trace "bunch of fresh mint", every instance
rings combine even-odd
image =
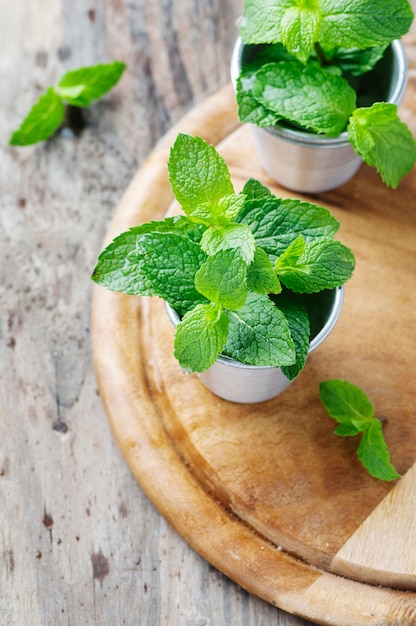
[[[413,20],[413,13],[408,0],[272,0],[245,0],[244,13],[240,31],[244,44],[271,44],[259,46],[252,60],[243,66],[237,84],[237,98],[240,120],[265,127],[289,123],[292,127],[336,138],[345,130],[355,151],[370,165],[375,167],[387,185],[396,188],[403,176],[413,168],[416,157],[416,145],[410,130],[398,117],[397,105],[381,102],[357,108],[357,93],[360,77],[371,71],[383,56],[387,46],[407,32]]]
[[[384,438],[381,419],[374,417],[375,410],[368,396],[357,386],[347,381],[334,379],[320,383],[320,394],[321,400],[330,417],[336,420],[339,424],[334,434],[344,437],[356,436],[362,434],[357,453],[359,459],[363,465],[372,476],[379,479],[389,481],[401,478],[390,462],[390,456]]]
[[[12,134],[9,143],[15,146],[23,146],[33,144],[44,140],[53,135],[64,122],[65,114],[65,103],[74,107],[87,107],[95,100],[99,99],[113,87],[120,79],[126,66],[123,62],[115,61],[110,63],[81,68],[70,71],[63,75],[57,86],[50,86],[33,106],[19,128]]]
[[[135,227],[117,237],[100,255],[92,277],[95,282],[112,290],[134,295],[160,296],[182,317],[175,334],[174,354],[184,370],[200,372],[210,367],[221,353],[247,364],[279,367],[292,380],[304,366],[309,346],[310,322],[306,308],[290,295],[302,293],[310,294],[340,286],[351,277],[355,262],[351,251],[333,238],[340,225],[327,209],[300,200],[278,199],[258,181],[249,179],[241,193],[235,193],[226,164],[215,148],[199,138],[182,134],[178,136],[171,150],[168,166],[172,189],[185,214]]]

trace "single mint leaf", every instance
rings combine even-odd
[[[291,199],[283,200],[272,196],[247,201],[237,218],[238,222],[248,224],[253,232],[256,244],[267,252],[273,263],[300,234],[307,243],[318,240],[332,238],[339,228],[340,224],[327,209],[311,203]]]
[[[126,67],[125,63],[119,61],[115,61],[107,64],[100,64],[82,68],[67,72],[61,79],[55,89],[57,94],[71,105],[81,107],[88,107],[95,100],[100,98],[114,87],[121,77]]]
[[[416,143],[410,130],[399,118],[397,114],[397,105],[385,103],[375,103],[370,107],[359,108],[354,111],[350,119],[348,130],[348,137],[355,150],[367,164],[376,168],[385,183],[395,189],[403,177],[412,170],[416,159]]]
[[[165,300],[181,315],[196,305],[207,300],[195,289],[195,275],[207,257],[199,245],[186,237],[168,232],[135,233],[134,229],[121,234],[100,254],[92,278],[95,282],[111,290],[133,295],[159,296]]]
[[[10,145],[21,146],[30,145],[44,140],[53,135],[60,126],[64,120],[65,108],[61,98],[57,95],[51,86],[39,99],[34,105],[22,123],[18,130],[13,133],[9,141]]]
[[[242,192],[246,197],[245,201],[263,198],[268,197],[272,197],[272,193],[267,187],[257,180],[251,177],[245,184],[243,188]]]
[[[275,0],[245,0],[243,16],[240,26],[240,35],[244,43],[250,44],[263,43],[276,43],[281,41],[280,30],[280,24],[286,10],[296,5],[295,0],[283,0],[279,2]]]
[[[244,205],[246,198],[244,194],[240,193],[240,194],[233,193],[228,195],[223,196],[218,202],[218,208],[219,210],[216,216],[220,224],[221,223],[226,223],[235,218],[238,214]]]
[[[335,379],[319,383],[319,389],[320,397],[323,404],[330,417],[334,419],[339,423],[348,425],[353,424],[362,424],[360,430],[365,429],[374,415],[374,407],[366,394],[357,386],[347,381]]]
[[[318,0],[305,0],[287,9],[282,17],[280,28],[281,34],[281,39],[288,51],[300,61],[304,63],[308,60],[314,49],[314,45],[318,38],[322,15]]]
[[[237,90],[236,99],[238,107],[238,115],[241,122],[254,124],[260,127],[265,127],[274,126],[283,117],[271,111],[257,100],[251,93],[251,88],[256,79],[255,74],[248,74],[242,73],[237,81]]]
[[[290,333],[294,343],[296,355],[296,362],[292,365],[282,367],[282,372],[290,381],[297,377],[304,367],[309,349],[310,325],[308,312],[306,308],[300,304],[294,302],[286,296],[280,296],[274,299],[276,305],[285,316],[288,322]]]
[[[246,300],[248,292],[246,279],[247,275],[247,266],[238,249],[226,249],[218,252],[213,256],[208,257],[196,274],[195,279],[195,285],[197,290],[209,300],[218,304],[227,309],[238,309],[243,306]]]
[[[253,262],[249,265],[247,275],[247,283],[249,290],[257,293],[264,294],[271,293],[276,294],[280,293],[282,289],[272,264],[266,252],[260,248],[256,247]]]
[[[258,70],[255,75],[256,78],[251,87],[251,93],[255,99],[267,109],[282,117],[303,127],[330,137],[335,137],[345,130],[349,118],[356,106],[356,93],[342,77],[328,73],[325,69],[312,65],[305,65],[296,61],[291,62],[269,63]]]
[[[263,366],[278,366],[294,364],[296,358],[294,344],[291,337],[288,323],[284,315],[267,296],[249,292],[245,305],[237,311],[227,312],[230,321],[228,339],[223,351],[226,355],[247,364]]]
[[[323,240],[306,244],[303,254],[295,261],[293,256],[288,257],[284,255],[278,259],[275,266],[280,281],[288,288],[297,293],[315,293],[325,289],[332,289],[342,285],[351,277],[355,264],[355,260],[351,251],[338,241],[330,240]]]
[[[380,420],[374,418],[363,434],[357,452],[358,458],[370,474],[374,477],[382,480],[391,481],[401,477],[390,462],[390,457],[384,437]]]
[[[332,53],[330,57],[331,63],[336,65],[343,72],[349,72],[354,76],[359,76],[372,70],[376,64],[383,56],[386,49],[386,45],[381,46],[376,46],[362,50],[358,48],[349,49],[341,48],[336,48]]]
[[[306,243],[302,235],[299,235],[288,247],[282,254],[278,259],[275,264],[275,270],[278,274],[282,271],[286,271],[290,268],[298,265],[300,257],[301,257],[305,250]]]
[[[227,218],[223,213],[227,210],[227,205],[221,210],[220,202],[224,197],[233,195],[234,191],[226,163],[213,146],[209,145],[201,138],[183,134],[179,134],[171,150],[168,165],[171,186],[174,194],[186,214],[192,218],[195,214],[197,219],[207,223],[218,223]]]
[[[174,354],[183,369],[190,372],[201,372],[212,366],[224,347],[227,339],[229,321],[225,313],[211,304],[200,304],[190,311],[183,317],[176,330],[174,342]]]
[[[201,241],[201,246],[208,255],[214,255],[216,252],[230,248],[239,249],[240,253],[247,265],[251,263],[254,257],[255,245],[254,237],[252,232],[247,224],[231,223],[223,226],[213,227],[207,229],[204,234]]]
[[[413,12],[408,0],[372,0],[372,2],[363,2],[363,0],[319,0],[323,15],[319,40],[323,44],[352,48],[358,47],[362,49],[380,45],[388,44],[407,33],[413,20]]]

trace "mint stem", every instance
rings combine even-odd
[[[315,50],[317,54],[319,60],[322,67],[325,67],[329,65],[329,62],[325,55],[323,50],[319,42],[315,42]]]

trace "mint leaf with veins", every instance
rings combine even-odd
[[[126,67],[125,63],[119,61],[115,61],[111,63],[85,67],[67,72],[61,79],[55,89],[56,93],[70,104],[79,107],[88,107],[95,100],[100,98],[115,86],[121,77]]]
[[[282,373],[290,380],[295,379],[303,368],[305,364],[309,349],[310,327],[310,322],[307,309],[302,305],[293,301],[286,296],[282,294],[272,299],[281,312],[282,311],[288,322],[291,336],[294,342],[296,357],[296,362],[292,365],[282,367]]]
[[[383,434],[381,421],[374,417],[374,408],[369,398],[359,387],[347,381],[334,379],[319,383],[319,391],[321,400],[329,416],[339,423],[335,433],[340,436],[354,436],[362,432],[362,437],[357,452],[359,459],[367,470],[373,477],[383,480],[391,481],[400,477],[390,462],[390,457]]]
[[[319,40],[320,44],[336,47],[353,48],[357,47],[362,49],[374,46],[389,44],[394,40],[399,38],[408,32],[413,19],[413,12],[408,0],[374,0],[370,2],[363,0],[319,0],[322,12],[322,19]]]
[[[220,201],[224,202],[223,198],[227,196],[234,196],[234,191],[227,166],[223,159],[212,145],[208,145],[203,139],[180,133],[171,149],[168,164],[170,183],[174,194],[186,214],[190,217],[208,223],[228,217],[219,210]],[[229,208],[230,204],[226,203],[224,209],[225,213]],[[233,208],[230,213],[233,215]]]
[[[288,8],[285,12],[282,17],[280,28],[281,34],[281,40],[289,52],[300,61],[305,63],[313,52],[315,43],[318,39],[320,29],[322,14],[320,9],[318,0],[304,0],[295,6]]]
[[[240,26],[240,34],[242,39],[246,44],[267,43],[276,43],[281,41],[281,33],[280,24],[286,10],[297,5],[294,0],[283,0],[279,2],[275,0],[245,0],[243,16]]]
[[[225,250],[230,248],[234,249],[238,249],[246,264],[250,264],[253,259],[255,248],[255,242],[253,234],[248,225],[236,223],[230,223],[223,226],[215,227],[211,227],[206,230],[201,240],[201,247],[208,255],[212,255],[221,250]]]
[[[270,293],[277,294],[281,292],[282,288],[272,264],[266,252],[262,248],[256,247],[253,261],[249,266],[247,272],[247,283],[249,290],[262,294],[266,294]]]
[[[325,289],[332,289],[343,284],[351,277],[355,264],[355,260],[351,251],[338,241],[330,240],[325,240],[306,243],[302,246],[299,238],[292,243],[287,250],[276,261],[275,268],[281,282],[295,293],[315,293]]]
[[[136,233],[133,229],[118,236],[100,255],[92,277],[96,283],[114,291],[118,291],[130,295],[138,295],[159,296],[168,302],[178,313],[183,314],[197,304],[207,300],[194,287],[195,274],[207,257],[198,244],[181,235],[165,232]]]
[[[18,129],[12,135],[9,141],[10,145],[17,146],[24,146],[33,144],[44,140],[53,135],[58,129],[64,121],[65,111],[64,105],[61,99],[55,92],[51,86],[39,99],[34,105]]]
[[[296,359],[294,344],[290,334],[289,326],[285,316],[266,295],[257,294],[250,292],[244,306],[237,311],[228,311],[229,325],[228,339],[224,348],[223,353],[237,360],[247,364],[279,367],[293,364]]]
[[[315,65],[303,65],[298,61],[270,63],[257,70],[251,89],[252,96],[268,110],[307,129],[324,134],[329,137],[335,137],[345,130],[349,118],[356,106],[356,93],[342,77],[333,74]]]
[[[190,372],[201,372],[211,367],[223,349],[227,339],[229,321],[227,315],[219,308],[211,304],[200,304],[186,314],[177,327],[174,340],[174,354],[183,369]]]
[[[385,103],[376,103],[369,107],[357,108],[351,116],[348,128],[348,137],[355,150],[367,164],[376,168],[385,183],[393,188],[397,187],[402,177],[412,170],[416,159],[416,144],[412,134],[408,128],[399,118],[397,112],[397,105]]]
[[[268,197],[272,197],[272,193],[267,187],[257,180],[253,178],[249,178],[246,182],[243,188],[242,193],[246,196],[245,205],[248,200],[258,199]]]
[[[338,231],[340,224],[328,209],[306,202],[294,199],[288,199],[282,200],[270,195],[270,197],[258,195],[252,200],[246,200],[244,207],[238,216],[237,221],[248,225],[252,230],[256,244],[267,252],[273,262],[289,246],[301,233],[306,242],[323,239],[330,238]],[[261,190],[257,189],[257,194],[262,194]]]
[[[235,249],[226,249],[218,252],[213,256],[209,256],[195,275],[195,286],[198,291],[209,300],[228,309],[238,309],[243,306],[246,300],[248,292],[247,283],[247,265],[241,255],[240,251]]]
[[[266,127],[273,126],[283,117],[269,110],[254,97],[251,92],[251,85],[255,82],[256,78],[255,74],[248,74],[244,71],[237,81],[236,101],[238,106],[238,114],[241,122],[254,124],[260,127]]]

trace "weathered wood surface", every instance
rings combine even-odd
[[[308,622],[287,614],[243,591],[200,558],[176,533],[149,502],[130,473],[112,437],[98,393],[92,365],[89,328],[91,289],[89,276],[112,215],[126,187],[159,137],[186,112],[228,81],[228,62],[235,33],[234,23],[241,10],[241,0],[202,2],[195,0],[115,1],[14,0],[0,5],[0,129],[1,142],[0,319],[0,481],[1,514],[0,623],[9,626],[89,625],[164,626],[267,626],[300,626]],[[87,112],[87,128],[77,140],[60,136],[42,145],[21,149],[7,147],[8,139],[43,88],[56,81],[64,70],[116,58],[126,61],[130,68],[115,90]],[[416,54],[410,49],[411,81],[415,80]]]

